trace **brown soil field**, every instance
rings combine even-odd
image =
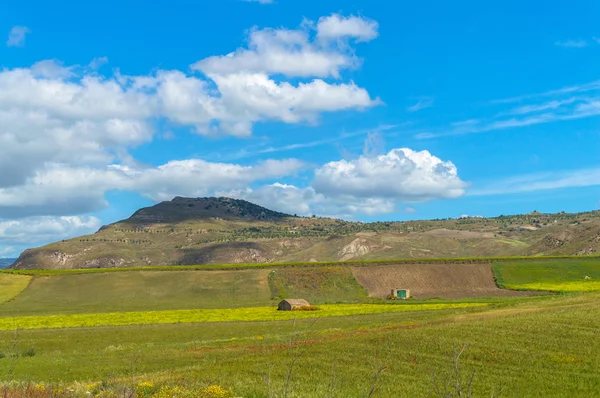
[[[440,298],[458,298],[504,296],[516,296],[531,295],[540,293],[514,291],[501,289],[496,286],[491,266],[487,264],[399,264],[397,265],[373,266],[362,266],[352,267],[352,272],[356,279],[368,292],[370,296],[381,297],[387,297],[393,288],[400,289],[409,289],[411,296],[420,299],[439,297]]]

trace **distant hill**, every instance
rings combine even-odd
[[[176,223],[195,220],[208,220],[216,218],[231,221],[276,221],[293,216],[270,210],[244,200],[234,199],[221,197],[219,198],[190,198],[176,197],[171,201],[162,202],[154,206],[141,209],[135,212],[130,218],[124,221],[133,224],[147,224]]]
[[[17,259],[15,258],[0,258],[0,268],[5,268],[9,266],[14,263]]]
[[[215,263],[250,263],[336,261],[340,260],[531,255],[579,255],[600,253],[600,211],[571,214],[567,213],[545,214],[534,212],[527,214],[487,218],[463,216],[459,218],[402,222],[381,222],[365,223],[315,217],[298,217],[270,210],[246,201],[227,198],[177,198],[138,210],[129,218],[103,227],[96,233],[25,251],[11,267],[19,269],[42,268],[75,268],[128,267],[146,265],[177,265]]]

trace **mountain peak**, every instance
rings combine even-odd
[[[189,198],[177,196],[170,201],[165,201],[150,207],[143,208],[137,211],[126,221],[132,223],[138,224],[153,223],[174,223],[188,220],[192,220],[216,218],[228,220],[234,220],[255,221],[259,220],[274,221],[292,216],[288,214],[274,211],[241,199],[236,199],[225,197],[209,197]]]

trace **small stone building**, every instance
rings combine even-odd
[[[295,308],[305,306],[310,306],[309,302],[303,299],[283,299],[278,305],[278,310],[292,310]]]
[[[397,298],[401,299],[405,299],[410,298],[410,290],[408,289],[392,289],[391,292],[391,296]]]

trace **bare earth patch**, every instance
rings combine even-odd
[[[372,266],[364,266],[352,267],[352,272],[357,280],[368,292],[370,296],[385,297],[390,294],[391,289],[410,289],[410,294],[416,298],[421,299],[437,297],[442,298],[457,298],[507,296],[523,296],[541,294],[534,292],[513,291],[501,289],[496,286],[491,266],[486,264],[400,264],[398,265]]]

